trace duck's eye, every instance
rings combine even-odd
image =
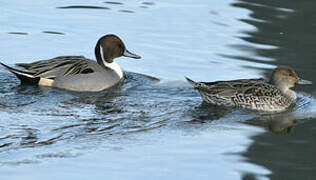
[[[119,43],[117,44],[119,48],[123,48],[122,44]]]

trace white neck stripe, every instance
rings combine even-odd
[[[119,65],[113,61],[112,63],[109,63],[105,61],[103,53],[103,48],[100,44],[100,53],[102,61],[105,67],[107,67],[111,69],[118,75],[120,79],[123,78],[123,72]]]
[[[105,62],[103,51],[103,48],[100,44],[100,52],[101,58],[103,62],[104,64]]]

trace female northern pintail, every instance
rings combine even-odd
[[[82,56],[62,56],[47,60],[42,60],[31,63],[20,63],[16,65],[24,68],[24,70],[18,70],[1,63],[5,67],[19,78],[22,83],[26,83],[37,84],[43,86],[49,86],[72,91],[90,91],[95,92],[104,90],[113,86],[123,79],[123,73],[119,65],[113,61],[116,58],[122,56],[140,59],[141,57],[130,52],[126,49],[124,44],[120,38],[115,35],[104,35],[99,39],[95,47],[95,54],[97,62],[86,58]]]
[[[270,82],[268,82],[261,78],[259,79],[243,79],[228,81],[204,82],[195,82],[188,78],[187,79],[193,86],[193,87],[199,91],[204,101],[211,104],[227,106],[234,107],[238,107],[256,110],[265,111],[283,111],[296,101],[296,94],[291,88],[296,84],[311,84],[311,81],[303,80],[299,78],[293,69],[287,66],[281,66],[274,70],[271,77]]]

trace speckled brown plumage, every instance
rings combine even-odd
[[[295,92],[290,89],[294,84],[298,82],[299,79],[296,74],[291,68],[287,67],[278,67],[271,77],[271,82],[276,82],[274,81],[279,80],[276,84],[270,83],[262,79],[243,79],[228,81],[204,82],[195,82],[188,78],[187,79],[193,86],[193,87],[199,91],[204,101],[211,104],[227,106],[244,108],[263,111],[283,111],[296,101],[296,97]],[[287,72],[287,71],[291,73],[291,77]],[[305,83],[308,81],[304,81]]]

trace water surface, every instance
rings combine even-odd
[[[0,179],[92,179],[149,179],[194,179],[315,179],[314,143],[315,107],[315,85],[297,87],[299,99],[297,105],[287,113],[270,115],[203,104],[198,93],[184,80],[184,76],[201,81],[211,81],[244,78],[268,77],[274,67],[281,64],[291,65],[302,78],[314,81],[315,67],[313,46],[315,42],[314,31],[314,2],[279,2],[250,0],[200,1],[180,0],[162,1],[34,1],[30,3],[8,0],[1,2],[0,27],[0,61],[10,65],[20,62],[28,62],[64,55],[82,55],[94,59],[94,47],[98,38],[104,34],[113,33],[121,37],[129,50],[142,56],[141,61],[122,58],[116,59],[125,71],[126,80],[121,88],[113,89],[109,92],[95,93],[76,93],[41,87],[20,85],[17,79],[3,68],[0,68],[0,166]]]

